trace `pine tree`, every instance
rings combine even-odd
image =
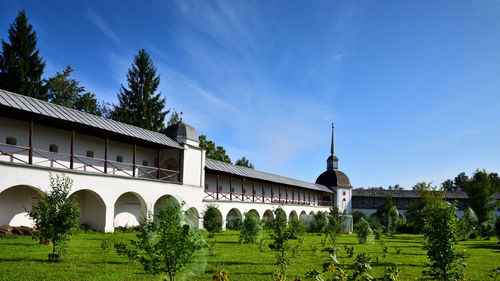
[[[28,24],[28,19],[24,9],[18,13],[18,15],[8,30],[9,44],[2,39],[2,51],[0,55],[0,88],[20,94],[46,100],[42,82],[42,76],[46,62],[39,55],[39,51],[36,47],[37,40],[36,35],[31,24]]]
[[[73,78],[70,78],[70,75],[73,70],[69,64],[63,72],[56,72],[55,76],[48,79],[46,84],[48,100],[52,103],[71,108],[74,108],[80,95],[85,91],[85,87],[80,86],[80,82]]]
[[[169,111],[164,111],[166,99],[161,97],[161,93],[156,93],[160,82],[160,76],[156,74],[157,70],[149,54],[142,48],[134,58],[134,62],[128,71],[127,75],[128,89],[122,85],[118,96],[119,104],[115,106],[111,115],[113,119],[150,130],[157,131],[161,131],[164,127],[165,116]]]

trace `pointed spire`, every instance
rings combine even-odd
[[[333,157],[334,153],[334,125],[332,122],[332,132],[331,147],[331,154]]]

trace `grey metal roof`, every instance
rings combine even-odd
[[[111,132],[157,144],[163,145],[175,148],[184,149],[178,143],[165,135],[164,134],[148,130],[131,125],[116,121],[62,106],[54,104],[33,98],[6,91],[0,89],[0,105],[4,106],[61,120],[76,123]]]
[[[235,165],[207,158],[205,164],[205,168],[209,170],[232,174],[233,175],[251,179],[267,181],[275,183],[280,184],[304,188],[314,190],[325,192],[333,193],[333,191],[323,185],[302,181],[295,179],[277,175],[245,167]]]
[[[352,190],[352,197],[384,197],[388,194],[391,194],[393,198],[421,198],[417,191],[411,190],[387,190],[365,189],[361,189],[357,188]],[[469,199],[468,195],[465,191],[459,190],[454,191],[446,191],[444,195],[445,199]],[[494,194],[492,197],[498,196],[498,194]]]

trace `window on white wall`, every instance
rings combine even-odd
[[[89,149],[86,153],[87,157],[92,158],[94,157],[94,152],[90,150]]]
[[[142,163],[143,166],[149,166],[148,163],[149,165],[148,160],[143,160]]]
[[[123,162],[123,157],[121,155],[117,155],[116,158],[116,162]]]
[[[6,144],[11,145],[16,145],[17,143],[17,142],[16,138],[12,137],[11,138],[10,136],[6,138]]]
[[[54,144],[50,144],[49,149],[50,152],[54,152],[57,153],[58,151],[58,145]]]

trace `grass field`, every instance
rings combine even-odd
[[[66,261],[53,264],[46,262],[50,246],[40,245],[30,237],[14,236],[0,238],[0,280],[161,280],[160,276],[145,274],[139,264],[129,262],[126,258],[119,256],[113,251],[106,253],[101,247],[101,240],[111,238],[117,241],[127,241],[136,237],[134,233],[105,234],[89,232],[75,235],[69,245]],[[207,252],[197,254],[195,262],[189,266],[189,271],[195,275],[185,276],[185,280],[210,280],[218,265],[223,264],[225,269],[229,272],[230,280],[271,280],[271,275],[275,268],[274,261],[274,254],[267,246],[262,253],[257,245],[239,245],[237,231],[226,231],[209,240],[216,240],[215,254],[211,255]],[[401,280],[414,280],[422,278],[423,263],[427,260],[425,253],[422,249],[422,236],[414,235],[396,235],[392,237],[383,237],[389,250],[387,257],[382,258],[382,249],[378,242],[370,245],[359,245],[355,235],[342,235],[338,241],[341,248],[340,261],[348,272],[351,271],[354,258],[347,258],[344,249],[344,244],[354,245],[356,253],[365,252],[369,253],[372,259],[372,276],[381,277],[385,267],[394,264],[400,268]],[[464,249],[471,254],[467,261],[467,280],[492,280],[491,273],[500,263],[500,245],[495,237],[488,241],[472,240],[460,243],[459,250]],[[295,258],[292,258],[289,268],[289,281],[298,277],[303,278],[306,272],[315,269],[321,270],[323,262],[327,261],[325,253],[314,254],[313,246],[316,242],[320,251],[322,237],[314,234],[306,234],[304,242]],[[396,255],[396,248],[402,248],[402,253]],[[291,243],[292,248],[298,242],[294,239]]]

